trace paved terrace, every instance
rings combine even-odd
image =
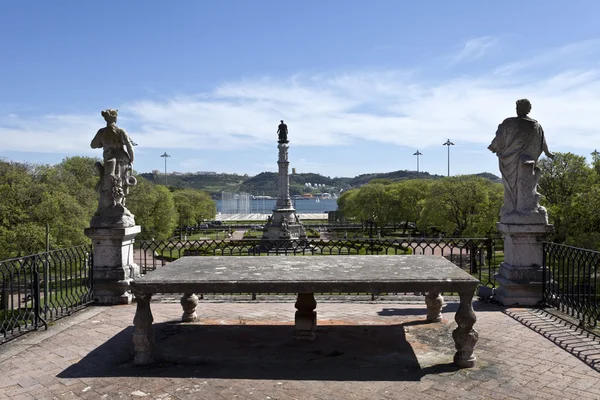
[[[350,302],[320,301],[318,337],[315,342],[294,342],[291,337],[294,313],[293,298],[283,301],[202,300],[198,308],[200,323],[180,324],[181,308],[177,298],[162,296],[152,306],[157,329],[156,341],[165,358],[186,361],[179,364],[163,362],[150,367],[136,367],[131,364],[132,320],[136,306],[92,307],[59,321],[47,330],[27,335],[0,347],[0,398],[29,399],[356,399],[600,399],[600,344],[545,312],[475,303],[480,337],[476,350],[478,360],[476,368],[459,370],[452,365],[453,348],[450,331],[456,326],[453,320],[435,324],[424,324],[425,308],[422,298],[412,304],[380,300],[376,302]],[[458,304],[448,302],[445,315],[453,316]]]

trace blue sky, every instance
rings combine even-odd
[[[500,121],[514,114],[514,101],[525,96],[533,102],[532,116],[543,124],[550,150],[586,155],[600,145],[600,32],[597,28],[600,1],[417,1],[265,1],[65,1],[38,1],[2,1],[0,28],[0,157],[11,160],[53,164],[73,155],[102,156],[88,145],[98,129],[105,125],[99,111],[108,108],[119,108],[119,123],[137,143],[135,169],[141,172],[164,169],[163,151],[169,152],[168,170],[181,172],[210,171],[254,174],[277,169],[276,132],[280,118],[289,125],[291,166],[300,171],[338,176],[416,168],[415,150],[421,150],[420,169],[435,174],[447,174],[447,148],[441,144],[451,138],[451,174],[498,172],[497,159],[487,148]]]

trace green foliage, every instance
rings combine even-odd
[[[439,231],[451,236],[482,236],[492,233],[495,229],[495,224],[498,219],[497,216],[502,204],[503,189],[500,184],[493,183],[486,179],[473,176],[457,176],[435,181],[431,186],[430,191],[424,204],[418,223],[420,230],[427,231],[434,227]]]
[[[205,220],[212,219],[216,216],[216,204],[207,193],[201,191],[189,189],[173,191],[173,196],[176,209],[178,213],[178,224],[180,227],[198,224]]]
[[[134,187],[130,189],[130,193],[127,202],[127,206],[131,212],[135,215],[136,224],[142,225],[142,231],[138,238],[145,239],[165,240],[171,235],[177,225],[177,221],[178,217],[172,193],[164,185],[155,185],[149,182],[142,177],[138,177],[138,184]]]
[[[38,165],[30,165],[12,162],[0,162],[0,258],[24,255],[42,251],[45,247],[46,225],[50,227],[49,238],[51,248],[66,247],[85,243],[89,240],[83,234],[84,228],[88,226],[97,201],[94,188],[97,177],[94,165],[97,159],[86,157],[71,157],[54,166]]]
[[[44,165],[32,165],[13,162],[0,161],[0,259],[36,253],[44,250],[46,242],[46,226],[49,226],[49,243],[51,249],[66,247],[88,243],[89,239],[83,233],[98,205],[98,193],[94,190],[98,179],[95,163],[100,159],[87,157],[71,157],[54,166]],[[178,221],[178,213],[175,207],[175,196],[182,201],[179,207],[186,216],[193,218],[193,224],[205,218],[214,218],[216,211],[215,204],[206,193],[190,190],[183,190],[174,195],[165,186],[152,184],[138,176],[138,185],[130,189],[127,199],[127,206],[136,217],[136,223],[142,226],[141,239],[165,239],[170,236]]]
[[[380,230],[387,224],[396,223],[403,223],[406,234],[409,222],[416,222],[422,231],[429,231],[433,228],[449,235],[485,235],[494,231],[498,212],[502,203],[502,185],[477,176],[462,176],[437,180],[407,180],[398,182],[374,181],[357,189],[349,190],[338,198],[338,207],[347,218],[362,222],[372,220]]]
[[[555,153],[555,159],[544,158],[540,160],[539,165],[542,173],[539,184],[539,191],[543,195],[542,203],[548,210],[549,220],[555,227],[553,241],[596,250],[600,249],[600,215],[597,211],[600,206],[600,162],[597,154],[592,153],[592,165],[587,164],[585,157],[569,153]]]

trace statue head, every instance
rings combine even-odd
[[[283,125],[284,121],[284,120],[280,120],[280,121]]]
[[[117,109],[106,109],[101,112],[101,114],[107,123],[114,123],[117,121],[118,111]]]
[[[521,117],[528,115],[532,108],[531,102],[527,99],[521,99],[516,101],[516,111],[518,116]]]

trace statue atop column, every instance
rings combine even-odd
[[[285,121],[281,120],[277,130],[278,136],[278,143],[288,143],[287,134],[288,136],[288,130],[287,125],[283,122]]]
[[[130,186],[134,186],[137,182],[132,173],[132,167],[134,159],[134,152],[132,143],[126,131],[116,125],[118,110],[108,109],[100,112],[107,123],[106,127],[100,129],[96,134],[91,143],[91,148],[103,148],[103,163],[97,162],[95,167],[99,170],[100,179],[95,188],[99,193],[99,201],[98,208],[90,224],[91,227],[116,227],[120,228],[134,226],[134,217],[125,206],[126,198]]]
[[[540,175],[540,171],[536,164],[539,157],[543,153],[550,158],[555,157],[548,149],[543,130],[538,122],[528,116],[532,107],[530,101],[526,99],[521,99],[516,102],[517,117],[506,118],[499,126],[494,139],[488,148],[499,157],[499,166],[504,186],[504,204],[500,212],[501,222],[507,224],[548,224],[546,209],[539,205],[540,194],[536,191]]]

